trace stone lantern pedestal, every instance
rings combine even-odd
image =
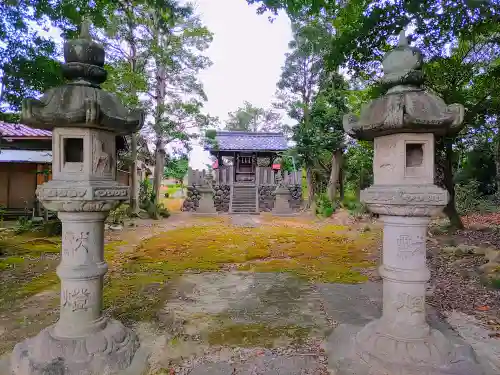
[[[202,186],[196,187],[200,195],[199,205],[196,211],[197,214],[208,215],[217,214],[217,211],[215,207],[213,196],[214,193],[213,188],[213,176],[210,171],[205,177],[205,180]]]
[[[206,185],[196,188],[200,194],[200,198],[199,205],[196,211],[196,214],[206,214],[208,215],[213,214],[217,214],[213,199],[213,191],[211,187]]]
[[[51,89],[39,100],[27,99],[23,102],[22,121],[34,127],[52,130],[53,167],[53,180],[42,185],[37,190],[37,197],[47,209],[57,212],[62,224],[62,252],[57,274],[61,280],[60,317],[55,324],[44,329],[39,334],[16,345],[11,356],[11,371],[13,375],[88,375],[121,374],[130,366],[139,347],[139,342],[135,333],[121,323],[102,315],[103,279],[108,267],[104,259],[104,221],[110,210],[129,198],[129,187],[116,183],[116,136],[135,132],[143,125],[144,117],[142,113],[125,109],[115,96],[102,90],[99,85],[107,78],[104,68],[104,50],[89,38],[89,24],[83,23],[80,38],[66,43],[64,49],[66,63],[63,67],[64,76],[70,80],[68,84]]]
[[[289,199],[291,195],[289,189],[285,186],[280,185],[275,193],[276,196],[274,206],[272,212],[273,215],[280,216],[293,216],[293,211],[290,206]]]
[[[329,340],[329,365],[335,375],[480,375],[482,371],[471,348],[460,342],[452,342],[439,331],[430,327],[426,319],[425,292],[430,273],[426,265],[426,243],[427,227],[431,217],[444,208],[448,201],[448,195],[446,191],[434,185],[434,153],[435,135],[443,135],[459,127],[463,120],[463,107],[456,105],[448,106],[439,98],[421,89],[423,78],[421,70],[422,58],[420,51],[409,46],[403,32],[398,47],[383,58],[384,74],[383,83],[388,86],[387,94],[364,107],[359,119],[347,114],[344,119],[344,129],[355,138],[374,141],[374,185],[361,192],[361,199],[373,213],[378,213],[383,224],[382,264],[379,268],[379,273],[383,280],[383,306],[382,317],[362,327],[343,325],[336,328]]]

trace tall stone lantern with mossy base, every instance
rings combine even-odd
[[[43,330],[39,334],[16,345],[11,357],[11,372],[16,375],[40,375],[45,374],[84,375],[121,374],[130,365],[139,346],[138,338],[134,333],[119,322],[102,315],[103,278],[108,269],[104,257],[104,221],[110,210],[129,198],[129,187],[115,182],[116,166],[116,137],[138,131],[144,122],[143,112],[126,109],[116,96],[101,89],[99,85],[107,79],[104,68],[105,54],[103,48],[91,40],[88,23],[84,22],[79,38],[65,43],[63,73],[69,82],[46,92],[40,100],[26,99],[22,107],[22,122],[34,127],[53,131],[53,180],[40,186],[36,195],[47,209],[57,211],[62,223],[62,256],[56,272],[61,281],[60,306],[60,316],[57,322]]]
[[[463,122],[463,106],[458,104],[446,105],[442,99],[423,89],[422,54],[418,49],[409,46],[403,31],[398,46],[384,57],[383,64],[384,75],[382,82],[388,90],[385,95],[373,101],[364,107],[359,118],[349,114],[344,117],[344,127],[347,133],[356,139],[374,141],[374,185],[364,190],[360,196],[371,212],[378,213],[383,224],[383,255],[379,273],[383,280],[383,306],[382,317],[362,327],[343,325],[336,328],[328,342],[329,365],[336,375],[475,375],[483,374],[471,348],[433,328],[427,323],[425,301],[426,283],[430,276],[426,263],[426,234],[430,217],[444,208],[448,201],[448,195],[446,191],[434,185],[434,156],[435,138],[457,129]]]

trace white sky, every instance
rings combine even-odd
[[[254,6],[249,6],[245,0],[197,0],[197,11],[201,16],[202,21],[214,35],[214,39],[206,54],[212,59],[213,65],[202,73],[200,77],[204,85],[208,98],[208,102],[205,107],[206,112],[213,116],[218,116],[223,123],[227,118],[228,112],[236,110],[246,100],[256,106],[266,108],[270,107],[273,101],[277,83],[288,47],[288,43],[292,37],[290,22],[286,14],[280,14],[273,23],[269,22],[267,15],[258,15]],[[190,155],[190,166],[195,169],[202,169],[209,162],[208,154],[195,144]]]

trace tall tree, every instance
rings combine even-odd
[[[281,131],[283,127],[281,123],[281,115],[276,111],[272,109],[266,109],[257,107],[246,101],[245,101],[243,106],[238,108],[236,111],[228,113],[229,117],[225,124],[225,128],[228,130],[253,131],[252,132],[262,131],[266,132]]]
[[[108,16],[108,21],[105,31],[104,43],[108,51],[108,70],[112,71],[105,87],[109,90],[114,91],[128,107],[143,107],[139,98],[139,93],[145,92],[147,87],[146,68],[149,51],[144,48],[145,41],[141,36],[145,22],[145,10],[148,6],[145,1],[133,1],[123,0],[118,4],[117,8],[112,10]],[[137,165],[137,134],[131,134],[130,139],[131,152],[129,169],[131,177],[131,193],[129,202],[131,214],[136,215],[139,209],[138,202],[139,189]],[[153,7],[158,4],[153,3]],[[163,8],[155,8],[159,10]]]
[[[165,161],[165,147],[170,143],[176,141],[182,143],[185,148],[189,149],[189,141],[196,136],[196,131],[210,124],[213,118],[202,113],[203,104],[207,98],[197,74],[202,70],[210,66],[211,62],[203,53],[209,45],[212,39],[212,34],[201,23],[193,8],[187,4],[182,16],[174,16],[157,12],[151,12],[149,16],[150,21],[149,30],[151,37],[152,62],[149,75],[148,106],[153,120],[148,124],[154,138],[156,155],[154,192],[157,201],[159,196]]]
[[[321,19],[305,18],[292,23],[293,39],[288,45],[292,52],[287,53],[281,76],[278,85],[278,107],[287,111],[289,117],[297,121],[299,127],[295,132],[295,138],[304,140],[304,145],[308,143],[306,139],[310,140],[314,138],[316,130],[312,128],[311,111],[314,100],[317,96],[324,68],[323,60],[329,44],[331,31],[327,24]],[[306,169],[306,176],[308,187],[308,193],[307,208],[313,204],[315,194],[313,180],[313,170],[316,160],[316,153],[311,147],[304,147],[300,153],[302,161]]]

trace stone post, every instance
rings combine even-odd
[[[199,205],[196,211],[197,214],[217,214],[217,211],[215,207],[213,196],[213,176],[210,171],[205,177],[205,181],[203,181],[203,185],[196,188],[200,194],[200,198]]]
[[[88,23],[83,23],[80,39],[66,42],[64,48],[65,64],[62,71],[70,83],[50,90],[39,100],[29,99],[23,101],[22,122],[37,128],[52,130],[53,168],[53,179],[37,188],[37,196],[45,207],[57,212],[62,224],[62,252],[57,274],[61,281],[60,318],[55,324],[44,329],[39,334],[16,345],[11,356],[11,370],[13,375],[40,375],[44,374],[83,375],[122,374],[131,364],[140,343],[134,332],[119,322],[102,315],[103,278],[108,269],[104,257],[104,221],[110,210],[129,198],[129,187],[116,183],[116,137],[138,131],[144,122],[143,112],[127,110],[113,94],[103,91],[99,85],[107,79],[104,67],[105,50],[90,39]]]
[[[388,89],[387,93],[364,108],[359,119],[349,114],[344,117],[344,127],[347,133],[357,139],[374,140],[374,185],[361,192],[361,199],[373,213],[379,213],[383,226],[383,255],[379,273],[383,280],[383,304],[382,317],[362,327],[343,325],[336,328],[329,340],[329,365],[336,375],[442,375],[476,375],[483,374],[471,348],[460,342],[452,341],[441,332],[430,327],[426,319],[425,292],[430,273],[426,265],[426,237],[429,220],[448,203],[448,195],[446,191],[434,185],[434,135],[441,136],[460,129],[463,118],[463,107],[459,105],[447,105],[439,98],[421,89],[424,77],[421,70],[423,59],[420,51],[408,45],[404,32],[401,33],[399,45],[385,56],[383,62],[384,74],[383,83]]]
[[[291,195],[288,187],[284,185],[283,179],[281,175],[281,171],[278,171],[277,176],[276,174],[277,182],[278,186],[275,192],[275,199],[274,206],[272,210],[272,214],[278,216],[288,216],[293,215],[293,211],[290,206],[289,199]]]

